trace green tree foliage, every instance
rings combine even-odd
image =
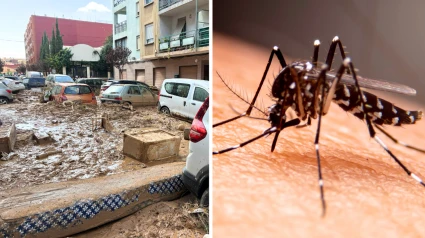
[[[130,50],[126,47],[117,47],[114,49],[112,49],[107,53],[106,58],[106,62],[111,64],[119,70],[119,77],[121,80],[122,76],[123,68],[128,62],[128,58],[130,55],[132,51]]]
[[[56,54],[52,56],[48,59],[48,62],[51,67],[52,68],[56,70],[56,72],[61,72],[63,67],[66,67],[71,65],[71,59],[73,55],[70,50],[71,49],[63,49]]]
[[[112,45],[113,40],[112,35],[111,35],[106,38],[106,39],[100,52],[99,52],[95,50],[93,53],[93,55],[99,55],[99,61],[94,63],[93,64],[93,70],[99,72],[112,71],[113,67],[112,64],[108,63],[106,60],[106,55],[107,55],[109,51],[113,49],[113,43]]]
[[[26,71],[26,66],[22,63],[17,67],[16,71],[20,73],[25,73]]]
[[[40,49],[40,55],[39,59],[42,60],[44,60],[48,58],[50,53],[49,50],[49,42],[48,37],[45,31],[42,38],[42,43]]]
[[[54,55],[57,53],[56,49],[57,51],[56,44],[56,38],[54,29],[52,29],[52,34],[50,44],[50,55]]]
[[[4,63],[0,58],[0,73],[3,71]]]
[[[63,46],[63,42],[58,25],[58,19],[56,19],[56,35],[55,40],[56,38],[56,45],[55,43],[56,48],[56,52],[60,52],[62,50]]]

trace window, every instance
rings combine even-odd
[[[177,96],[185,98],[188,96],[189,88],[190,90],[190,86],[189,84],[173,83],[166,83],[165,85],[165,89],[167,93]]]
[[[136,46],[137,50],[140,50],[139,42],[140,40],[140,35],[136,36]]]
[[[146,25],[145,26],[145,44],[149,44],[154,43],[153,27],[153,23],[150,24]]]
[[[140,95],[141,94],[140,89],[138,86],[130,86],[128,90],[128,94],[136,95]]]
[[[136,5],[136,17],[139,17],[139,2],[137,2]]]
[[[126,43],[127,39],[127,37],[125,37],[121,39],[115,41],[115,47],[127,47]]]
[[[193,99],[194,100],[202,102],[206,101],[205,100],[208,96],[209,95],[207,91],[202,88],[198,87],[196,87],[194,92]]]
[[[147,5],[153,2],[153,0],[145,0],[145,5]]]
[[[65,88],[64,93],[65,94],[71,95],[86,94],[90,94],[92,93],[92,89],[91,91],[90,87],[81,85],[76,85],[74,86],[69,86]]]

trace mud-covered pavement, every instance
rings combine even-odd
[[[135,128],[143,128],[148,127],[159,128],[179,136],[182,138],[179,157],[174,160],[184,160],[188,152],[188,142],[183,139],[183,128],[190,128],[189,123],[158,113],[156,107],[137,107],[132,111],[117,105],[108,105],[92,106],[82,105],[66,106],[52,102],[40,104],[36,93],[27,90],[16,95],[16,99],[13,103],[6,105],[0,105],[0,119],[4,126],[12,123],[16,123],[17,139],[14,152],[0,156],[0,188],[5,189],[30,186],[39,184],[103,176],[138,169],[150,166],[122,155],[124,130]],[[100,123],[98,118],[98,129],[93,130],[93,118],[100,117],[103,113],[107,113],[114,128],[114,132],[108,132],[99,127]],[[38,145],[33,138],[33,134],[49,134],[53,141],[44,145]],[[62,152],[43,159],[36,159],[36,156],[53,151],[60,151]]]

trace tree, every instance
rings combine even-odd
[[[72,65],[71,64],[71,59],[73,55],[70,49],[62,49],[62,50],[57,53],[57,54],[50,56],[50,58],[48,60],[49,65],[58,72],[61,72],[62,68],[65,67]]]
[[[113,67],[111,63],[106,62],[106,56],[109,52],[109,51],[113,49],[113,40],[112,35],[111,35],[106,38],[106,39],[100,52],[96,50],[93,51],[93,55],[98,55],[100,60],[94,63],[93,64],[93,70],[99,72],[103,72],[112,71]]]
[[[0,58],[0,72],[2,72],[3,71],[4,63]]]
[[[56,52],[60,52],[62,50],[63,46],[63,42],[58,25],[58,20],[56,17],[56,46],[55,44],[56,48]]]
[[[42,60],[46,60],[49,56],[49,41],[46,32],[44,32],[44,34],[42,38],[42,43],[40,49],[40,55],[39,59]]]
[[[107,53],[106,58],[106,62],[110,63],[111,64],[119,70],[119,78],[122,79],[122,73],[124,65],[126,65],[128,62],[128,58],[130,55],[132,51],[130,50],[126,47],[117,47],[114,49],[112,49]]]
[[[52,35],[50,43],[50,55],[52,56],[56,54],[57,53],[56,49],[57,51],[56,44],[56,38],[54,28],[52,30]]]
[[[17,67],[16,71],[21,73],[25,73],[26,71],[26,66],[22,63]]]

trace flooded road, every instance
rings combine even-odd
[[[133,112],[118,105],[97,106],[75,105],[73,107],[51,102],[47,103],[39,103],[37,95],[30,91],[25,91],[20,93],[12,104],[0,105],[0,119],[5,126],[16,123],[17,139],[13,153],[0,155],[0,189],[5,189],[30,186],[39,184],[102,176],[140,169],[150,166],[122,155],[123,142],[123,135],[126,130],[136,128],[158,128],[174,134],[182,138],[179,155],[174,161],[183,161],[188,153],[188,141],[183,140],[183,131],[177,128],[191,128],[189,123],[158,113],[156,107],[137,107]],[[93,118],[99,118],[103,113],[107,113],[114,128],[114,132],[108,132],[101,128],[93,130]],[[40,145],[33,139],[34,134],[50,136],[53,142]],[[37,155],[60,151],[60,152],[43,159],[36,159]],[[100,119],[97,124],[100,125]]]

